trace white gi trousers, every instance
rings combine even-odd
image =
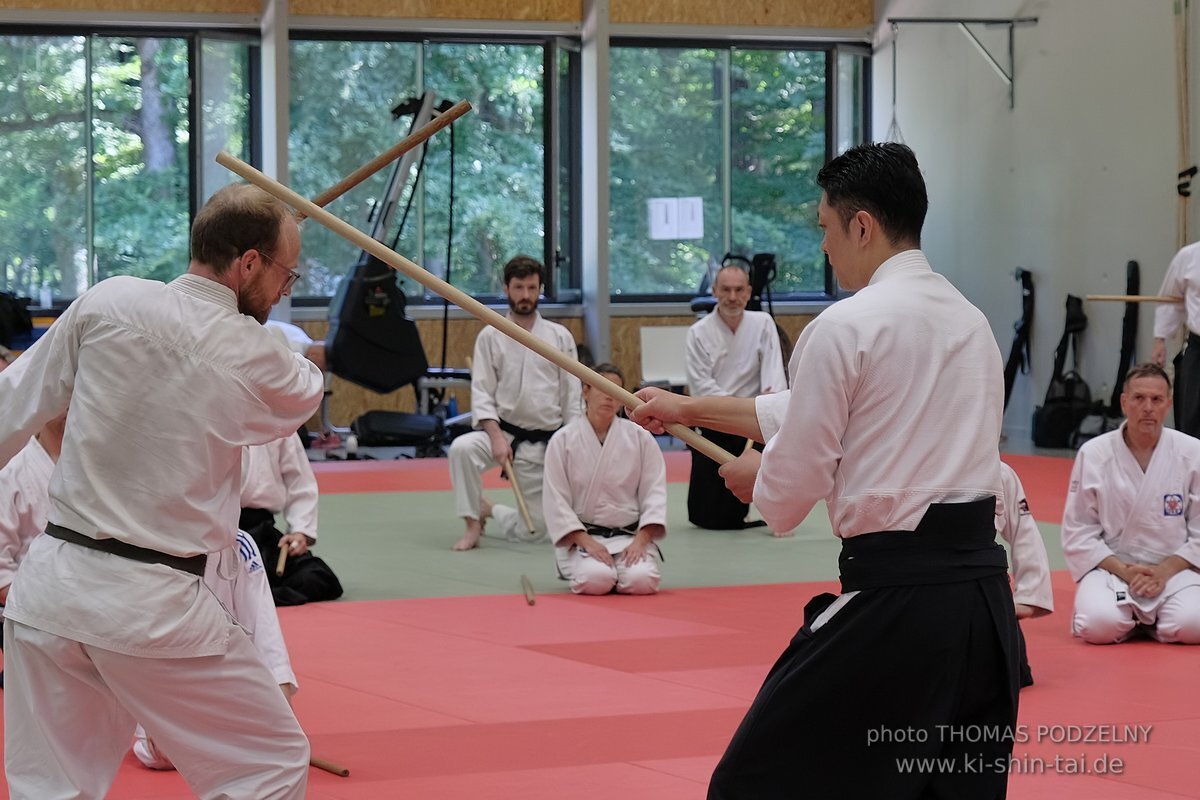
[[[1167,643],[1200,644],[1200,580],[1194,571],[1186,570],[1171,577],[1159,596],[1150,598],[1135,595],[1130,592],[1127,584],[1117,576],[1102,569],[1094,569],[1083,576],[1077,585],[1072,631],[1075,636],[1093,644],[1114,644],[1126,640],[1138,625],[1147,626],[1155,640]]]
[[[613,555],[614,565],[610,566],[589,555],[586,550],[578,547],[554,547],[559,572],[568,580],[573,594],[602,595],[615,591],[621,594],[653,594],[658,591],[661,581],[661,572],[656,557],[657,545],[647,547],[647,555],[633,566],[625,566],[621,554],[634,539],[633,535],[618,535],[597,539]]]
[[[514,452],[513,469],[536,532],[531,536],[518,509],[506,504],[495,504],[493,514],[504,539],[515,542],[537,542],[545,538],[547,530],[543,510],[543,478],[546,443],[524,442]],[[486,470],[500,465],[493,459],[489,435],[483,431],[473,431],[454,438],[451,444],[448,455],[451,478],[454,492],[456,515],[463,518],[479,519],[482,488],[481,474]],[[514,438],[511,434],[503,433],[510,445]]]
[[[4,695],[6,767],[10,797],[16,800],[98,800],[106,795],[127,750],[138,719],[170,756],[196,796],[209,800],[302,800],[306,791],[310,745],[276,682],[243,630],[230,621],[228,650],[222,655],[185,658],[145,658],[126,655],[84,644],[8,620],[4,624],[5,660],[8,681]]]

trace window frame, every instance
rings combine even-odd
[[[162,23],[138,25],[120,23],[70,22],[35,23],[0,22],[0,36],[33,38],[80,37],[84,39],[84,57],[88,74],[84,90],[84,124],[91,128],[91,74],[94,66],[91,48],[96,38],[166,38],[183,40],[188,54],[188,98],[187,195],[189,228],[200,206],[199,140],[202,128],[198,62],[202,42],[207,38],[244,43],[248,47],[250,61],[249,112],[247,123],[255,163],[261,162],[261,113],[254,94],[259,88],[258,63],[261,51],[261,37],[234,22],[228,25],[207,25]],[[85,218],[79,221],[85,230],[84,243],[87,253],[87,289],[97,285],[95,261],[95,221],[98,209],[94,200],[93,130],[85,130],[85,146],[87,154],[86,177]],[[55,314],[61,312],[75,299],[56,294],[50,307],[43,308],[35,302],[32,308]],[[181,273],[186,270],[188,254],[185,241]]]
[[[543,221],[545,232],[540,260],[548,268],[543,303],[570,303],[578,301],[580,277],[577,236],[573,237],[572,252],[562,257],[570,259],[570,273],[575,286],[561,289],[557,286],[555,262],[560,237],[556,224],[559,214],[555,206],[559,197],[556,159],[560,156],[558,139],[561,116],[555,94],[559,86],[557,56],[563,45],[562,36],[550,33],[533,33],[526,35],[513,33],[495,34],[464,32],[437,32],[369,31],[303,27],[289,30],[289,45],[296,41],[340,41],[410,43],[422,48],[430,44],[440,45],[471,44],[537,46],[543,47],[543,136],[545,141],[543,164]],[[325,308],[332,302],[333,297],[307,295],[291,297],[292,306],[298,308]],[[439,308],[445,303],[441,299],[407,296],[407,306],[412,309]],[[563,111],[572,118],[566,122],[575,130],[578,126],[578,91],[576,87],[570,91],[574,106]],[[502,305],[507,302],[501,293],[472,294],[483,304]],[[578,218],[577,185],[572,184],[571,199],[572,232]],[[420,224],[423,194],[413,201],[414,224]],[[577,84],[577,69],[571,77]],[[460,98],[443,98],[456,102]],[[574,159],[577,146],[570,155]]]
[[[853,40],[826,40],[786,39],[678,37],[624,35],[611,37],[610,48],[710,49],[727,52],[737,49],[764,50],[802,50],[824,53],[826,78],[825,91],[825,164],[833,158],[836,141],[838,82],[837,58],[840,51],[864,55],[864,104],[861,112],[864,141],[870,141],[870,79],[872,63],[869,48]],[[810,304],[831,302],[839,296],[833,271],[826,256],[824,260],[824,289],[817,291],[796,291],[772,293],[773,302]],[[612,293],[610,284],[610,302],[615,306],[646,304],[674,304],[699,296],[694,293]],[[732,159],[729,144],[729,125],[731,109],[728,103],[728,74],[723,93],[725,108],[720,111],[725,115],[722,148],[723,152],[724,196],[729,199],[728,187],[732,184]],[[723,250],[728,253],[731,242],[731,198],[724,209],[722,224]]]

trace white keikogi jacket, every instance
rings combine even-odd
[[[31,541],[46,528],[48,504],[48,488],[55,463],[35,437],[0,470],[0,588],[10,585],[20,562],[24,557]]]
[[[778,334],[774,319],[765,312],[745,311],[736,331],[732,331],[715,310],[691,325],[687,335],[686,362],[689,390],[693,396],[725,396],[748,397],[787,389],[787,384]]]
[[[0,374],[0,461],[6,461],[49,421],[70,407],[61,454],[50,485],[49,521],[93,538],[110,537],[183,558],[233,548],[239,511],[242,448],[290,435],[315,412],[323,392],[322,374],[312,363],[288,350],[253,319],[240,313],[233,290],[197,275],[186,274],[167,284],[128,277],[108,278],[79,297],[23,356]],[[141,563],[43,536],[33,540],[8,597],[6,616],[32,628],[123,654],[144,657],[181,658],[223,654],[228,647],[228,616],[196,577],[160,564]]]
[[[1164,429],[1145,473],[1123,439],[1124,423],[1121,428],[1087,441],[1078,452],[1072,470],[1061,530],[1064,556],[1073,578],[1078,581],[1111,554],[1127,562],[1155,564],[1176,553],[1194,566],[1200,563],[1200,440],[1171,429]],[[1200,574],[1193,570],[1183,574],[1187,585],[1200,585]]]
[[[318,536],[318,485],[306,453],[298,436],[293,434],[267,444],[247,447],[243,452],[242,469],[241,507],[265,509],[277,514],[283,512],[287,525],[286,533],[302,533],[314,539]]]
[[[1190,244],[1179,250],[1170,263],[1159,293],[1163,296],[1184,297],[1184,303],[1157,303],[1155,308],[1154,337],[1167,339],[1174,336],[1180,325],[1186,324],[1189,333],[1200,333],[1200,242]]]
[[[1000,353],[986,317],[963,297],[946,278],[933,272],[921,250],[898,252],[878,267],[866,288],[826,309],[802,331],[789,366],[793,385],[777,432],[767,443],[754,491],[753,501],[772,530],[789,530],[801,523],[818,500],[825,498],[835,535],[844,538],[867,532],[914,530],[932,503],[960,503],[1000,495],[998,444],[1003,410],[1003,373]],[[755,402],[762,430],[765,412],[778,411],[774,400]]]
[[[1050,611],[1054,610],[1049,561],[1044,542],[1032,514],[1022,485],[1015,471],[1008,464],[1001,462],[1001,480],[1003,491],[1003,513],[998,516],[998,531],[1008,544],[1014,581],[1014,602]]]
[[[489,325],[483,328],[476,339],[471,374],[471,406],[474,427],[479,429],[484,419],[502,420],[526,430],[556,430],[582,414],[581,387],[579,379]],[[563,326],[542,318],[539,314],[530,333],[550,344],[573,360],[577,359],[577,348],[571,333]]]

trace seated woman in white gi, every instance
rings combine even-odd
[[[1064,557],[1077,585],[1072,629],[1075,636],[1094,644],[1120,643],[1131,636],[1139,626],[1159,641],[1200,645],[1200,499],[1200,440],[1162,426],[1172,400],[1169,378],[1160,366],[1143,363],[1128,371],[1120,401],[1126,420],[1118,430],[1098,436],[1083,445],[1074,461],[1061,530]]]
[[[298,689],[298,683],[292,668],[268,582],[262,556],[252,537],[240,529],[237,533],[237,555],[228,550],[209,555],[204,582],[250,637],[257,652],[278,683],[289,702]],[[140,762],[148,768],[162,770],[174,769],[174,765],[139,724],[136,730],[133,751]]]
[[[587,412],[554,434],[546,450],[543,495],[545,518],[560,571],[575,593],[601,595],[614,591],[627,594],[651,594],[657,591],[661,580],[656,542],[666,534],[666,475],[664,458],[651,433],[617,415],[620,403],[588,385],[582,389]],[[623,375],[612,364],[600,364],[595,371],[624,386]]]

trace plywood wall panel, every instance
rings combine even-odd
[[[383,2],[376,0],[293,0],[289,6],[291,13],[297,15],[437,19],[578,22],[581,18],[581,3],[577,0],[390,0]]]
[[[261,14],[261,3],[254,0],[0,0],[0,8],[66,11],[98,11],[121,12],[223,14]]]
[[[611,0],[610,21],[621,24],[669,24],[783,27],[860,28],[872,25],[874,20],[874,0],[722,0],[716,3],[709,0],[656,0],[650,3],[643,0]]]

